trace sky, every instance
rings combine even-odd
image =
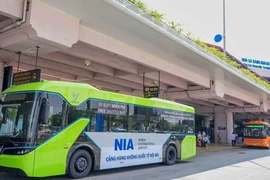
[[[268,41],[270,42],[270,21],[268,21],[270,14],[269,8],[270,4],[270,0],[225,0],[226,4],[226,48],[229,53],[240,59],[244,57],[246,58],[270,61],[270,48]],[[190,31],[194,37],[198,37],[203,41],[223,47],[223,42],[214,43],[214,35],[223,33],[223,0],[140,0],[147,5],[149,9],[157,10],[159,12],[165,14],[166,19],[177,22]]]

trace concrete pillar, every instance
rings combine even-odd
[[[231,143],[231,134],[232,134],[234,130],[233,123],[233,116],[232,112],[228,112],[226,113],[227,117],[227,142],[230,143]]]
[[[211,87],[214,89],[217,95],[217,96],[222,97],[224,97],[225,92],[224,81],[224,75],[223,71],[220,70],[220,68],[215,68],[214,71],[214,82]]]
[[[215,115],[215,139],[216,143],[218,139],[217,137],[219,132],[221,133],[221,142],[224,143],[231,143],[231,135],[234,130],[233,123],[233,116],[232,112],[226,112],[222,111],[224,112],[216,112]]]
[[[220,131],[221,135],[221,141],[222,143],[226,143],[227,141],[227,133],[226,129],[227,125],[226,120],[226,116],[225,112],[216,112],[215,115],[214,119],[215,129],[215,142],[218,142],[218,134]]]
[[[2,93],[3,83],[4,76],[4,72],[5,64],[4,63],[0,61],[0,93]]]

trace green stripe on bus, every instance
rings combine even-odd
[[[191,136],[187,135],[183,140],[181,144],[181,160],[185,160],[190,158],[196,155],[196,136],[192,135]]]
[[[40,146],[35,150],[35,155],[34,168],[33,177],[45,177],[49,176],[62,175],[66,174],[67,160],[67,156],[71,147],[77,139],[80,134],[89,122],[89,119],[85,118],[81,118],[76,121],[58,134]]]

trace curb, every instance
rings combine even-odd
[[[224,148],[210,149],[197,149],[196,153],[197,151],[197,153],[208,152],[216,152],[226,150],[230,150],[239,149],[243,147],[241,146],[237,147],[232,147]]]

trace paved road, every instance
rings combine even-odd
[[[195,157],[187,161],[179,162],[173,166],[166,166],[159,164],[136,167],[102,171],[92,173],[89,177],[88,177],[83,180],[152,180],[170,180],[174,179],[181,180],[217,180],[215,179],[223,180],[232,179],[236,180],[251,179],[263,180],[264,179],[269,179],[270,175],[270,150],[262,149],[237,149],[235,150],[231,150],[216,152],[210,152],[200,153]],[[11,175],[0,174],[0,179],[9,180],[25,180],[28,178],[15,177]],[[65,180],[70,178],[64,176],[59,177],[47,178],[41,178],[47,180]]]

